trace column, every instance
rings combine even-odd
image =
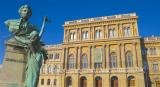
[[[94,79],[94,75],[89,75],[87,79],[87,87],[95,87],[94,84],[95,84]]]
[[[78,47],[78,69],[82,68],[81,67],[81,59],[80,61],[81,57],[81,47]]]
[[[138,67],[138,65],[137,55],[136,48],[136,43],[135,42],[131,44],[133,44],[133,65],[134,67]]]
[[[69,35],[70,31],[71,30],[67,30],[67,42],[69,42],[70,37],[70,33]]]
[[[72,75],[72,86],[70,87],[79,87],[79,80],[78,75]]]
[[[48,70],[47,64],[44,64],[45,70],[45,72],[43,73],[48,74],[47,68]]]
[[[118,24],[119,32],[119,37],[123,37],[123,31],[122,24]]]
[[[93,29],[93,40],[95,40],[95,27],[91,28]]]
[[[121,49],[120,51],[121,47],[120,49],[121,45],[122,44],[118,44],[117,56],[118,62],[118,67],[122,67],[121,62]]]
[[[88,61],[89,59],[88,64],[88,68],[91,69],[92,68],[91,66],[92,60],[92,55],[91,54],[92,50],[91,52],[92,49],[91,48],[93,47],[89,46],[89,54],[88,59],[89,57]]]
[[[137,53],[137,59],[138,67],[143,67],[142,52],[142,51],[141,47],[142,49],[140,42],[140,41],[136,43],[136,47],[135,48],[137,47],[136,51]]]
[[[109,64],[110,58],[109,54],[110,56],[110,48],[109,44],[106,44],[106,56],[105,54],[106,58],[106,68],[109,68],[110,66],[110,62]]]
[[[66,37],[67,39],[66,35],[66,31],[68,31],[64,29],[64,36],[63,39],[65,43],[66,41]]]
[[[103,66],[101,67],[106,68],[106,45],[104,43],[103,48],[103,61],[102,62]]]
[[[65,51],[65,69],[67,69],[67,65],[68,53],[68,46]]]
[[[76,63],[75,66],[77,70],[78,68],[78,61],[79,63],[78,58],[78,47],[76,47]]]
[[[116,24],[117,33],[117,37],[120,37],[119,28],[119,24]]]
[[[92,38],[92,34],[91,27],[89,29],[88,35],[89,33],[89,40],[93,39]]]
[[[133,22],[132,25],[133,35],[135,36],[139,36],[138,27],[137,22]]]
[[[106,30],[105,28],[106,32],[106,37],[108,40],[109,36],[109,27],[108,29],[109,25],[107,25],[105,26]]]
[[[122,67],[125,68],[126,68],[126,64],[125,55],[125,44],[123,42],[121,45],[121,57]]]
[[[90,61],[92,61],[91,65],[93,70],[95,67],[94,66],[94,62],[93,51],[95,47],[96,46],[92,46],[91,50],[92,48],[91,52],[92,50],[91,54],[92,52],[92,60]]]
[[[76,29],[76,41],[79,41],[79,38],[78,29]]]
[[[105,25],[101,26],[103,27],[103,39],[106,39],[106,34]]]
[[[79,31],[80,36],[79,41],[83,40],[82,39],[82,28],[80,28],[80,33]]]
[[[63,48],[62,57],[61,62],[62,60],[63,64],[62,69],[65,69],[65,60],[66,62],[65,57],[66,59],[65,54],[65,50],[67,49]]]

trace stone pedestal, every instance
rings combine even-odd
[[[3,60],[3,67],[0,71],[0,87],[23,87],[25,77],[25,73],[26,59],[26,55],[25,51],[23,47],[17,44],[17,42],[13,41],[8,41],[6,44],[6,49],[5,56]]]

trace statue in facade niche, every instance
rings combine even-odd
[[[32,12],[31,8],[27,5],[20,6],[19,13],[21,17],[20,19],[16,19],[10,20],[5,21],[6,26],[10,29],[9,30],[13,35],[11,39],[10,40],[14,41],[19,45],[26,49],[27,57],[27,62],[25,76],[25,80],[24,87],[37,87],[38,83],[40,70],[42,63],[43,59],[45,61],[47,58],[47,53],[45,49],[43,47],[44,45],[42,41],[41,43],[41,37],[43,32],[45,21],[46,23],[46,17],[45,17],[40,34],[38,31],[37,27],[29,22],[28,21],[32,14]]]

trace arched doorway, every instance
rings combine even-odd
[[[156,83],[156,87],[160,87],[160,80],[156,80],[155,83]]]
[[[128,79],[128,87],[135,87],[135,80],[134,76],[129,76]]]
[[[118,87],[118,78],[115,76],[114,75],[111,79],[111,87]]]
[[[66,80],[66,87],[72,87],[72,78],[71,77],[67,77]]]
[[[87,81],[86,77],[81,77],[80,80],[80,87],[87,87]]]
[[[98,77],[95,78],[95,87],[102,87],[102,78],[98,76]]]
[[[155,80],[155,83],[156,87],[160,87],[160,78],[158,77],[157,77],[153,80]]]

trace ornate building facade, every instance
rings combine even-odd
[[[135,13],[126,14],[91,18],[84,19],[71,21],[66,21],[64,25],[64,40],[62,44],[56,45],[49,45],[45,47],[47,49],[49,58],[43,66],[42,65],[41,74],[39,80],[39,87],[146,87],[150,87],[152,84],[152,87],[160,87],[160,38],[155,37],[147,38],[142,38],[139,36],[137,20],[138,18]],[[147,55],[152,54],[154,55]]]

